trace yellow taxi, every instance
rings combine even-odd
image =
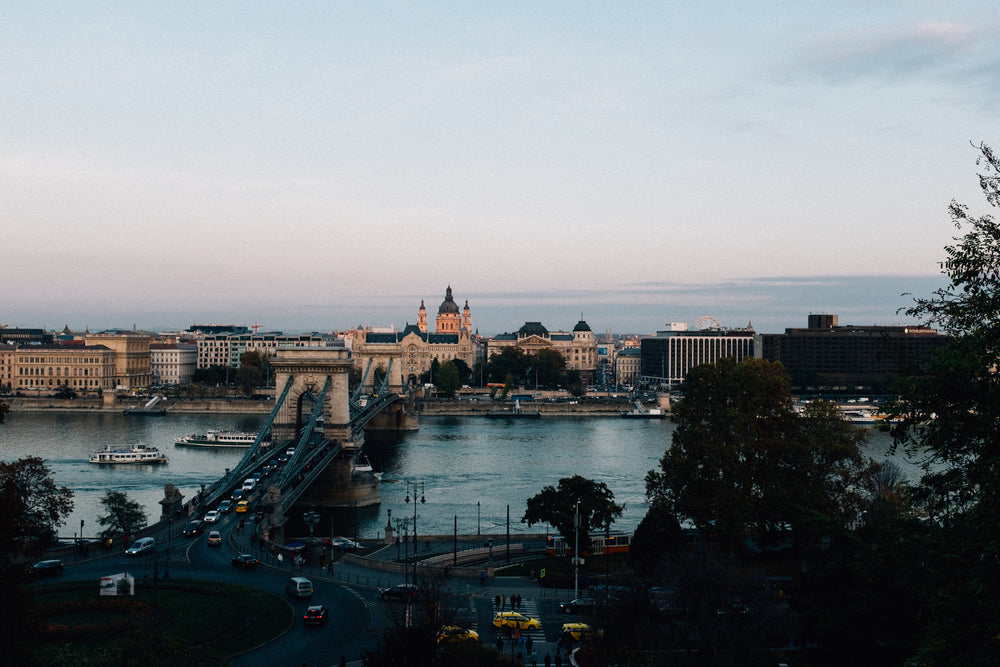
[[[479,640],[479,636],[476,631],[455,626],[443,626],[439,632],[437,638],[438,643],[454,643],[475,642]]]
[[[244,513],[248,512],[249,506],[249,501],[242,500],[237,503],[235,510],[238,513]]]
[[[494,614],[493,622],[493,626],[500,629],[507,627],[514,629],[529,630],[540,630],[541,624],[539,619],[528,617],[516,612],[510,612],[498,612]]]
[[[571,638],[576,641],[585,641],[603,636],[603,632],[593,628],[586,623],[574,622],[562,624],[561,636]]]

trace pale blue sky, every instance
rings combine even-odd
[[[1000,143],[1000,7],[994,2],[729,2],[591,3],[579,2],[0,3],[0,194],[4,251],[0,255],[0,322],[11,326],[183,328],[196,321],[259,323],[268,329],[319,330],[413,322],[422,297],[433,313],[449,283],[483,334],[515,330],[524,320],[541,320],[551,329],[570,329],[582,313],[595,331],[654,331],[667,323],[712,315],[726,326],[754,325],[764,332],[804,325],[808,312],[834,312],[853,324],[897,323],[902,292],[929,293],[953,230],[945,209],[953,197],[983,211],[971,142]]]

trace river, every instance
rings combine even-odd
[[[605,483],[626,510],[612,528],[633,531],[647,511],[644,478],[655,467],[669,444],[674,425],[668,420],[629,420],[607,417],[547,417],[540,420],[491,420],[480,417],[422,417],[419,430],[390,437],[370,436],[364,450],[376,470],[383,471],[380,506],[339,512],[330,517],[333,532],[370,540],[383,535],[389,509],[394,520],[414,520],[414,504],[405,500],[415,481],[424,501],[416,505],[417,534],[452,534],[456,520],[459,534],[505,535],[509,505],[510,533],[545,531],[545,526],[528,527],[520,522],[528,498],[564,477],[579,475]],[[245,450],[222,450],[173,446],[174,438],[215,428],[254,429],[266,419],[263,415],[179,414],[153,418],[132,417],[111,413],[14,413],[0,427],[0,457],[7,462],[31,455],[43,457],[57,484],[74,490],[76,507],[58,534],[69,538],[79,533],[82,520],[84,536],[93,537],[99,530],[100,498],[108,488],[124,491],[145,508],[150,522],[159,519],[164,485],[173,483],[188,500],[238,462]],[[156,446],[170,457],[168,463],[156,466],[100,466],[88,463],[88,455],[106,446],[136,443]],[[881,460],[888,448],[887,437],[875,432],[866,453]],[[918,474],[917,468],[897,455],[896,459],[912,479]]]

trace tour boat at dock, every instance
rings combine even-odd
[[[139,444],[129,445],[107,446],[102,450],[91,454],[88,462],[100,464],[151,464],[166,463],[169,459],[156,448]]]
[[[255,442],[260,432],[255,431],[214,430],[209,430],[204,434],[195,434],[175,439],[175,445],[186,446],[226,448],[227,447],[240,448],[248,448]]]

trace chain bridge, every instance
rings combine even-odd
[[[374,505],[380,503],[379,481],[372,473],[355,470],[364,442],[364,430],[374,419],[381,422],[380,428],[415,429],[415,417],[403,409],[404,394],[399,380],[393,385],[392,360],[384,374],[372,373],[370,362],[356,391],[350,394],[348,381],[352,363],[348,350],[337,348],[286,348],[278,350],[271,363],[275,371],[275,405],[253,444],[235,467],[209,489],[205,502],[211,506],[226,497],[246,479],[274,460],[283,461],[275,471],[261,479],[251,495],[252,510],[262,523],[261,532],[269,531],[272,539],[280,542],[286,516],[295,505],[315,509]]]

